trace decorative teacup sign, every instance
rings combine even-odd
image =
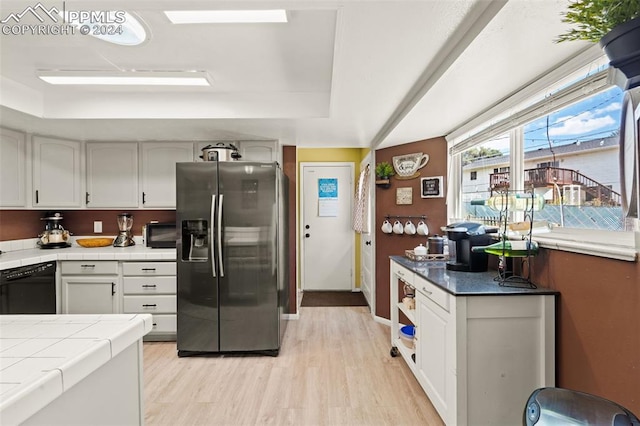
[[[429,156],[420,152],[419,153],[415,153],[398,156],[393,156],[393,163],[398,179],[407,179],[419,176],[418,170],[425,166],[429,160]]]

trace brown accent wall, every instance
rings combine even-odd
[[[442,234],[440,228],[446,225],[446,209],[445,198],[420,198],[420,177],[442,176],[445,178],[444,190],[446,195],[447,149],[447,143],[444,137],[440,137],[377,150],[375,164],[386,161],[393,165],[393,156],[421,152],[429,155],[429,161],[425,167],[419,170],[421,176],[410,180],[399,180],[395,176],[391,178],[391,186],[386,189],[376,185],[375,229],[376,240],[376,315],[385,318],[390,318],[389,255],[404,255],[405,249],[412,249],[421,243],[426,246],[427,240],[426,236],[415,235],[411,236],[406,235],[386,234],[381,231],[380,227],[386,215],[399,215],[404,216],[427,215],[426,222],[429,228],[430,236],[434,234]],[[396,205],[396,188],[412,187],[412,205]],[[413,224],[418,224],[414,219]]]
[[[168,222],[176,222],[175,210],[86,210],[54,210],[63,214],[62,226],[74,235],[90,236],[94,235],[98,236],[102,235],[109,236],[116,235],[118,231],[117,218],[118,213],[128,212],[133,215],[133,234],[138,236],[142,235],[142,226],[151,221]],[[46,212],[41,210],[1,210],[0,215],[0,241],[35,238],[44,230],[44,222],[39,219],[44,217]],[[93,234],[93,221],[102,221],[103,229],[102,234]]]
[[[555,250],[543,250],[535,259],[533,270],[533,283],[560,291],[557,315],[557,386],[594,394],[615,401],[640,416],[640,263],[622,261]]]
[[[297,260],[296,251],[297,232],[296,219],[296,211],[297,161],[296,146],[283,146],[283,167],[284,173],[289,179],[288,209],[289,223],[288,231],[289,231],[288,245],[289,257],[289,313],[293,314],[297,313],[296,276],[297,278],[296,258]]]

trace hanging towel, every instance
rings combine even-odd
[[[369,223],[368,219],[369,211],[369,180],[370,165],[367,165],[360,173],[354,196],[353,225],[353,229],[358,233],[369,233]]]

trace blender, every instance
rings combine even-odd
[[[117,215],[117,220],[119,232],[113,243],[113,247],[126,247],[130,246],[135,245],[131,232],[131,230],[133,223],[133,216],[129,213],[122,213]]]

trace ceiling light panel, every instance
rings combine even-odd
[[[280,9],[274,10],[186,10],[164,11],[165,14],[172,23],[177,24],[193,24],[216,23],[287,23],[287,15],[286,10]]]
[[[142,71],[112,72],[59,71],[58,71],[39,71],[37,74],[40,79],[50,84],[57,85],[116,85],[139,86],[211,86],[207,73],[202,71],[182,72]]]

